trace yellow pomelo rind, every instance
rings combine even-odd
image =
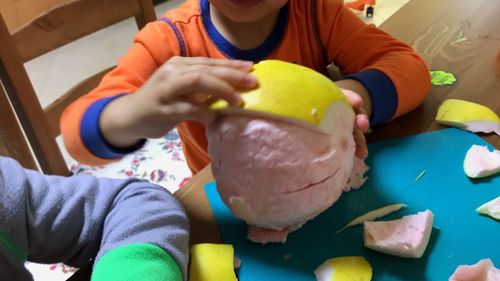
[[[201,244],[196,244],[191,247],[191,251],[189,275],[189,281],[218,281],[222,280],[233,281],[238,281],[234,271],[234,250],[232,245],[226,244],[219,244],[203,243]]]
[[[266,60],[255,64],[251,73],[258,79],[258,87],[242,92],[242,97],[244,101],[244,105],[241,109],[301,120],[319,126],[324,118],[330,106],[336,102],[340,102],[352,110],[350,103],[339,88],[327,77],[309,68],[291,63],[275,60]],[[209,107],[213,109],[220,110],[229,108],[229,104],[223,100],[218,100]]]
[[[370,281],[372,278],[372,267],[364,257],[358,256],[347,256],[345,257],[338,257],[330,259],[326,261],[315,270],[315,273],[317,281],[349,281],[353,280],[362,281]]]
[[[458,99],[448,99],[443,102],[438,109],[436,120],[439,124],[461,128],[475,132],[495,132],[499,135],[500,119],[496,113],[489,108],[480,104]]]

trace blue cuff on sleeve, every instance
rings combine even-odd
[[[371,99],[372,107],[372,114],[370,120],[370,124],[371,126],[387,122],[395,115],[398,104],[398,99],[396,90],[394,85],[389,77],[381,71],[372,69],[368,69],[344,78],[345,79],[352,79],[361,83],[367,89]]]
[[[95,102],[95,103],[90,106],[84,114],[81,121],[80,132],[82,140],[87,149],[88,149],[96,156],[105,159],[115,159],[120,158],[127,154],[135,151],[144,145],[146,140],[144,140],[132,147],[124,149],[114,147],[105,140],[100,129],[99,122],[100,116],[105,107],[113,100],[126,94],[120,94],[115,96],[104,98]]]

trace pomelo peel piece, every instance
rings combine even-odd
[[[487,146],[472,145],[467,152],[464,159],[463,168],[466,175],[470,178],[480,178],[490,176],[496,174],[500,172],[500,151],[498,150],[489,151]]]
[[[496,113],[486,106],[464,100],[454,99],[448,99],[443,102],[438,109],[436,120],[439,124],[455,127],[473,132],[480,132],[489,133],[493,132],[500,136],[500,119]]]
[[[389,221],[368,221],[364,223],[364,246],[368,248],[382,253],[407,258],[420,258],[424,253],[427,247],[431,235],[434,216],[430,209],[413,215],[404,216],[400,219]]]
[[[251,73],[258,79],[258,86],[253,89],[241,91],[242,96],[244,103],[241,107],[230,107],[226,101],[222,100],[218,100],[210,105],[211,109],[218,110],[228,113],[242,112],[258,113],[275,116],[294,119],[319,127],[328,132],[328,128],[323,128],[329,125],[324,121],[330,119],[331,110],[329,110],[332,105],[340,104],[353,112],[352,106],[340,89],[330,79],[316,71],[306,67],[295,64],[277,60],[264,60],[254,65]]]
[[[189,281],[218,281],[222,280],[233,281],[238,281],[234,269],[235,265],[234,250],[232,245],[228,244],[220,244],[203,243],[199,244],[196,244],[191,247],[191,251],[189,275]]]
[[[500,281],[500,270],[496,268],[493,263],[490,259],[481,259],[479,262],[473,265],[460,265],[455,271],[449,279],[449,281]]]
[[[372,221],[378,218],[382,217],[399,210],[402,208],[406,207],[407,205],[399,203],[400,204],[394,204],[373,210],[363,215],[356,218],[340,229],[335,232],[337,234],[349,227],[360,224],[364,223],[366,221]]]
[[[483,215],[489,216],[499,221],[500,221],[500,196],[497,198],[485,203],[476,209],[477,212]]]
[[[358,256],[348,256],[344,257],[338,257],[327,260],[322,264],[314,271],[317,281],[349,281],[353,280],[360,281],[370,281],[372,278],[372,267],[364,257]]]

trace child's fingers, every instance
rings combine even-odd
[[[182,75],[170,83],[170,91],[175,94],[187,96],[199,92],[212,95],[217,98],[222,99],[233,105],[240,105],[243,101],[241,97],[233,86],[229,83],[215,76],[208,73],[193,72]]]
[[[355,110],[362,110],[364,105],[361,96],[353,91],[344,89],[342,89],[343,94],[344,94],[351,104]]]
[[[170,63],[179,65],[183,64],[184,65],[197,65],[214,66],[218,66],[234,68],[239,68],[247,70],[251,69],[253,65],[253,62],[249,61],[238,60],[220,59],[201,57],[173,57],[166,63]]]
[[[211,96],[211,95],[199,92],[197,93],[192,93],[192,94],[188,96],[189,101],[196,104],[203,104],[210,100]]]
[[[200,106],[187,117],[191,120],[197,121],[204,124],[207,124],[214,121],[216,118],[216,112],[206,107],[202,106]]]
[[[176,66],[175,69],[172,67],[166,67],[166,70],[173,74],[177,76],[182,75],[198,72],[204,74],[210,74],[215,76],[231,84],[237,88],[252,88],[257,86],[257,81],[256,77],[251,74],[247,71],[232,68],[225,66],[215,66],[201,65],[190,65]]]
[[[179,100],[168,110],[170,114],[175,116],[175,119],[178,119],[180,121],[187,120],[198,121],[207,124],[216,119],[216,115],[215,111],[211,110],[203,105],[192,104],[189,100]]]
[[[177,77],[185,75],[190,75],[194,73],[199,73],[203,75],[210,74],[219,78],[229,83],[237,88],[252,88],[257,86],[257,81],[256,77],[251,74],[247,71],[239,69],[235,69],[230,67],[224,66],[219,66],[199,65],[201,64],[193,65],[179,65],[167,64],[162,67],[163,77],[168,78],[166,79],[172,78],[177,79]]]
[[[368,116],[365,114],[357,114],[355,118],[355,124],[357,128],[363,132],[367,132],[369,129],[370,128]]]
[[[362,132],[366,132],[368,131],[370,126],[369,123],[369,119],[364,109],[364,105],[363,100],[360,95],[350,90],[343,89],[342,91],[353,107],[354,110],[356,114],[355,120],[355,124],[357,128],[361,130]]]
[[[251,74],[247,73],[247,72],[235,70],[227,67],[207,67],[204,71],[205,73],[209,73],[223,80],[228,82],[238,88],[252,88],[257,86],[257,78]]]
[[[356,129],[355,129],[353,133],[354,139],[356,144],[356,148],[355,155],[361,159],[366,159],[368,155],[368,150],[366,140],[364,134],[360,130]]]

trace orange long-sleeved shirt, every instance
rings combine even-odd
[[[430,88],[429,72],[425,63],[410,47],[371,25],[367,25],[344,6],[341,0],[290,0],[280,12],[275,28],[263,44],[253,50],[241,50],[225,40],[210,20],[210,6],[208,0],[188,0],[178,8],[168,12],[157,22],[151,23],[138,33],[131,48],[114,69],[105,76],[98,87],[69,106],[62,115],[61,128],[65,144],[69,152],[76,160],[86,164],[99,165],[116,160],[138,147],[123,150],[112,147],[103,139],[99,126],[99,117],[105,106],[115,98],[123,94],[133,94],[165,61],[174,56],[194,56],[251,60],[256,62],[265,59],[277,59],[297,63],[326,74],[326,66],[333,62],[347,78],[356,80],[363,84],[370,94],[372,108],[371,125],[382,123],[410,111],[420,104]],[[189,167],[195,174],[210,162],[207,152],[207,143],[204,127],[198,123],[187,121],[177,125]]]

